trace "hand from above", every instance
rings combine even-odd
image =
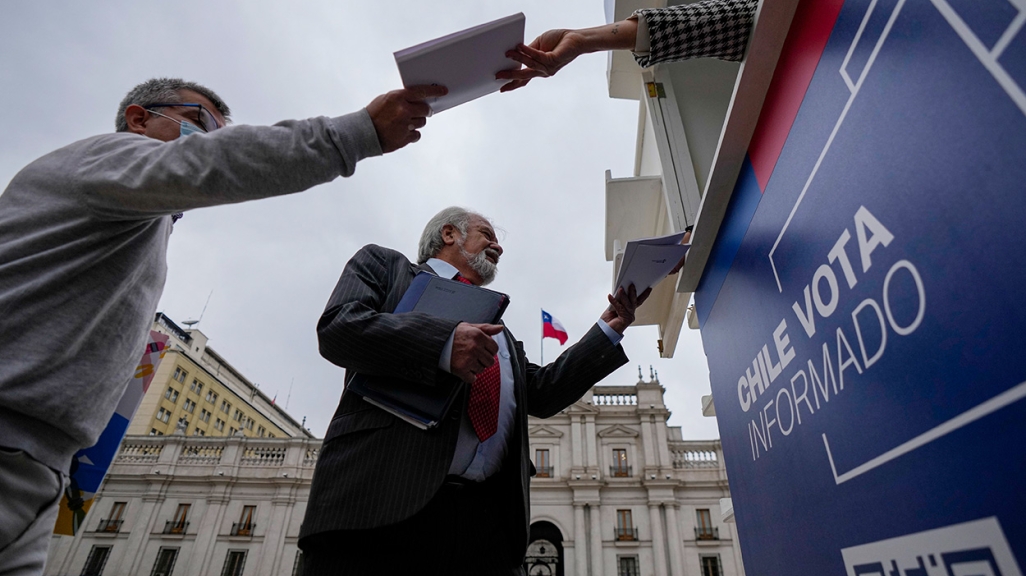
[[[684,265],[686,258],[686,254],[675,267],[671,271],[668,275],[673,275],[679,272]],[[692,233],[691,231],[687,231],[681,241],[681,244],[687,244],[690,242]]]
[[[477,374],[494,363],[498,347],[492,336],[499,333],[504,329],[501,325],[459,323],[454,332],[453,343],[450,361],[450,372],[465,382],[473,383]]]
[[[575,30],[558,29],[545,32],[528,45],[519,45],[517,49],[508,51],[505,56],[522,64],[525,68],[501,71],[496,74],[497,79],[510,81],[501,88],[500,92],[507,92],[524,86],[534,77],[550,77],[571,62],[584,51],[583,39]]]
[[[648,289],[639,296],[633,283],[626,291],[622,288],[617,291],[616,297],[609,294],[608,298],[610,305],[603,313],[600,318],[619,334],[624,334],[625,329],[634,322],[636,309],[651,295],[652,288]]]
[[[376,130],[383,153],[389,153],[419,140],[421,135],[418,129],[425,126],[427,117],[431,115],[431,110],[425,99],[443,96],[449,91],[443,86],[415,86],[407,89],[395,90],[377,97],[366,107]]]

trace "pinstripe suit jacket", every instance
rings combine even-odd
[[[434,430],[422,431],[363,401],[358,395],[344,392],[326,434],[314,475],[301,538],[326,531],[376,528],[404,520],[423,508],[443,483],[451,463],[468,394],[464,391],[449,415]],[[455,378],[437,368],[442,349],[457,323],[418,313],[391,314],[418,271],[430,268],[413,265],[399,252],[368,244],[348,262],[317,326],[321,355],[347,370],[346,383],[356,371],[388,379],[412,380],[429,387],[444,378]],[[544,367],[528,363],[522,345],[508,331],[517,408],[509,447],[499,475],[502,489],[510,494],[507,520],[516,535],[509,548],[511,562],[521,562],[527,546],[529,515],[529,480],[531,465],[528,453],[527,416],[550,417],[579,399],[591,386],[628,361],[620,345],[613,346],[606,335],[595,325],[582,340],[567,350],[556,361]]]

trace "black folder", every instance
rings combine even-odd
[[[450,320],[457,320],[470,323],[497,323],[509,304],[509,297],[501,293],[464,283],[439,277],[423,271],[416,276],[393,312],[397,314],[415,311]],[[426,430],[436,427],[443,418],[462,389],[463,382],[453,377],[439,377],[433,386],[413,382],[392,380],[385,384],[377,377],[356,373],[346,388],[360,395],[368,402],[419,428]]]

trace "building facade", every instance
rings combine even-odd
[[[188,436],[233,436],[278,438],[283,437],[313,437],[305,429],[207,344],[209,338],[197,329],[183,329],[162,313],[157,313],[152,329],[169,336],[168,348],[149,388],[128,428],[127,435],[170,435],[181,426]]]
[[[739,576],[743,573],[733,524],[724,521],[719,502],[729,496],[719,441],[683,441],[679,428],[668,427],[662,387],[654,378],[628,386],[597,386],[574,405],[549,420],[530,419],[530,447],[538,473],[532,481],[532,543],[528,553],[527,568],[532,576]],[[299,573],[302,558],[297,543],[321,440],[301,437],[201,437],[179,431],[166,436],[127,436],[85,523],[85,529],[74,537],[53,537],[46,575],[159,576],[286,576]]]

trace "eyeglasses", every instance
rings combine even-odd
[[[156,103],[143,107],[148,110],[155,108],[166,107],[183,107],[194,108],[198,110],[198,121],[199,128],[208,133],[223,127],[217,121],[213,114],[206,109],[202,104],[196,103]]]

